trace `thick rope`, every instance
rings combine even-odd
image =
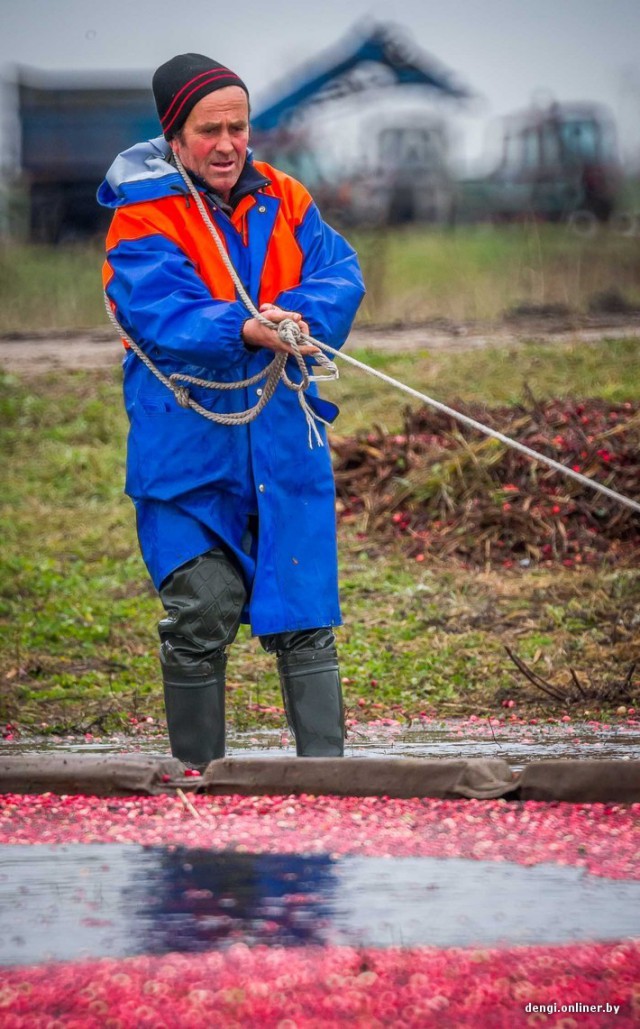
[[[516,450],[589,488],[598,492],[640,513],[640,503],[615,491],[603,484],[586,476],[539,452],[461,413],[378,370],[366,365],[342,351],[338,351],[328,345],[317,340],[310,340],[316,345],[356,367],[421,401],[431,407],[450,416],[463,424],[499,441],[509,447]],[[305,343],[309,337],[301,336]]]
[[[154,375],[173,392],[178,403],[196,411],[204,417],[223,424],[247,424],[258,416],[273,395],[280,380],[297,394],[309,427],[309,446],[312,447],[312,430],[319,445],[324,445],[315,423],[324,421],[309,408],[304,395],[310,381],[338,378],[338,368],[323,353],[331,354],[462,423],[581,484],[639,513],[640,503],[487,426],[333,347],[303,332],[295,321],[289,318],[276,325],[258,311],[244,287],[198,192],[186,172],[178,157],[174,154],[175,164],[197,206],[240,297],[253,317],[274,331],[292,347],[302,378],[299,384],[291,382],[286,374],[285,367],[288,355],[279,352],[267,367],[251,379],[228,383],[219,383],[176,374],[166,377],[123,330],[116,318],[105,292],[105,305],[110,319],[118,331]],[[266,379],[264,390],[257,404],[245,412],[223,415],[205,409],[190,398],[188,390],[177,383],[185,382],[213,389],[233,389],[252,385],[264,378]],[[312,344],[323,352],[313,355],[314,362],[325,368],[326,374],[321,376],[310,376],[298,348],[301,343]]]

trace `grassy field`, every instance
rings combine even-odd
[[[569,312],[584,313],[594,303],[602,303],[602,295],[611,294],[618,305],[640,306],[640,247],[637,239],[623,237],[605,229],[592,238],[579,238],[567,228],[534,224],[505,227],[479,226],[437,231],[413,228],[384,232],[354,232],[352,240],[360,256],[369,293],[359,314],[359,324],[409,322],[440,318],[460,322],[492,320],[521,305],[540,307],[559,305]],[[0,244],[0,334],[46,329],[78,329],[106,325],[99,277],[103,256],[101,243],[53,248]]]
[[[640,302],[640,247],[637,239],[619,236],[604,229],[591,239],[579,238],[566,228],[534,224],[507,227],[479,226],[430,233],[416,228],[353,238],[363,266],[369,293],[360,312],[360,324],[402,321],[414,322],[439,317],[458,322],[493,320],[522,305],[542,308],[552,306],[578,313],[602,302],[602,296],[611,292],[633,307]]]
[[[0,718],[38,731],[79,732],[123,728],[132,717],[161,717],[155,625],[162,612],[137,551],[132,507],[122,491],[126,426],[121,406],[119,372],[51,374],[25,383],[6,375],[0,382],[0,442],[5,482],[0,509]],[[567,683],[574,667],[589,690],[580,713],[609,714],[596,699],[601,686],[623,680],[631,662],[640,658],[637,633],[640,575],[635,568],[605,567],[600,570],[522,569],[506,572],[478,571],[453,563],[413,562],[400,550],[388,550],[348,529],[341,529],[342,593],[346,624],[339,637],[347,705],[352,716],[413,718],[423,711],[442,714],[500,712],[503,701],[514,699],[515,711],[563,713],[532,694],[505,654],[506,644],[553,682]],[[610,339],[599,344],[564,346],[535,344],[465,353],[364,354],[390,373],[446,401],[480,399],[488,404],[518,402],[526,386],[538,397],[573,395],[635,400],[640,397],[639,343]],[[275,668],[244,630],[229,660],[229,722],[236,728],[283,724],[282,715],[264,710],[280,704]],[[344,436],[377,423],[392,431],[399,427],[405,398],[349,369],[330,392],[344,408],[336,429]]]
[[[455,400],[483,403],[488,406],[517,404],[529,393],[539,398],[597,396],[612,402],[640,399],[640,344],[633,340],[606,340],[601,343],[564,346],[535,343],[445,354],[425,349],[410,353],[390,353],[363,349],[349,351],[354,357],[394,378],[411,385],[439,401],[455,407]],[[385,431],[396,431],[401,423],[402,410],[409,400],[405,394],[395,391],[362,372],[340,365],[341,378],[331,386],[331,397],[341,408],[342,413],[336,425],[336,431],[346,435],[378,425]]]

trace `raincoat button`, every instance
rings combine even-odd
[[[258,487],[259,492],[264,493],[266,488],[264,484],[260,484]]]
[[[258,388],[256,391],[256,392],[258,396],[262,396],[263,395],[263,391],[262,388]]]
[[[261,204],[258,208],[259,213],[265,213],[266,211],[266,206],[262,205]]]

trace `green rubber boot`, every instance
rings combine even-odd
[[[226,655],[222,654],[206,663],[210,670],[206,676],[189,677],[178,669],[164,669],[164,701],[172,755],[190,767],[202,770],[213,760],[224,757],[225,751],[225,679]]]
[[[278,654],[278,669],[287,720],[295,738],[297,757],[342,757],[344,753],[344,712],[338,661],[335,647],[320,649],[289,650]]]

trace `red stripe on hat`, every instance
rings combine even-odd
[[[165,112],[164,119],[166,119],[171,113],[173,107],[181,99],[181,94],[200,79],[216,72],[220,73],[225,72],[229,74],[233,74],[230,70],[221,66],[220,68],[213,69],[209,69],[197,75],[183,85],[178,91]]]
[[[163,122],[164,133],[168,132],[173,124],[180,114],[185,105],[192,95],[205,86],[219,79],[231,77],[237,81],[237,76],[225,70],[224,72],[213,75],[197,84],[183,99],[168,123]]]

